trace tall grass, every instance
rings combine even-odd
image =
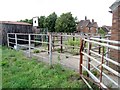
[[[18,52],[14,50],[6,48],[3,47],[2,50],[2,69],[2,82],[3,88],[84,88],[84,89],[88,87],[82,82],[84,81],[80,80],[79,79],[79,75],[75,72],[64,68],[59,65],[54,65],[54,67],[52,68],[48,65],[42,62],[38,62],[35,58],[27,59],[29,58],[25,57],[21,51],[18,51]]]

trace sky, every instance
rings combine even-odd
[[[56,13],[59,17],[62,13],[71,12],[75,18],[76,15],[78,19],[79,20],[84,20],[86,15],[87,17],[87,18],[91,20],[93,19],[97,22],[99,26],[106,25],[112,25],[112,14],[107,11],[110,11],[109,7],[116,1],[114,0],[0,0],[0,21],[17,21],[23,19],[30,19],[36,16],[40,16],[44,15],[47,16],[53,12],[57,12]]]

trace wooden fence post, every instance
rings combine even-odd
[[[31,57],[31,36],[32,35],[28,34],[29,42],[29,57]]]
[[[81,66],[83,59],[83,53],[82,55],[83,47],[83,39],[81,37],[80,44],[80,57],[79,68],[79,72],[81,76],[82,74],[82,64]]]

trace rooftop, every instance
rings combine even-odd
[[[78,24],[78,26],[83,27],[96,27],[97,29],[98,26],[96,21],[95,23],[93,18],[92,21],[92,22],[85,17],[85,20],[81,20]]]
[[[23,22],[11,21],[0,21],[0,23],[5,24],[11,24],[24,25],[31,25],[31,24]]]
[[[120,0],[116,0],[110,7],[110,8],[112,11],[116,9],[120,4]]]

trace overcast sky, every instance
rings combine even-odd
[[[62,13],[71,12],[75,18],[75,16],[77,16],[79,20],[85,19],[84,18],[86,15],[89,20],[93,19],[97,22],[99,26],[104,25],[112,25],[112,14],[107,11],[111,10],[109,8],[115,0],[0,0],[0,21],[15,21],[28,18],[29,19],[33,17],[38,16],[44,15],[47,16],[53,12],[55,11],[58,16],[62,14]]]

